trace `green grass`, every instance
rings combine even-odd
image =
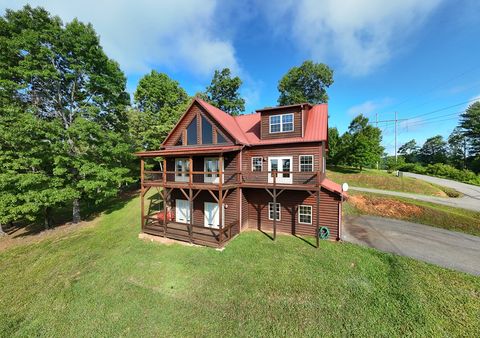
[[[429,225],[449,230],[462,232],[473,235],[480,236],[480,212],[431,203],[407,198],[369,193],[349,191],[350,196],[356,196],[360,195],[365,197],[373,205],[388,202],[393,203],[398,202],[407,206],[415,206],[421,209],[421,213],[407,212],[401,212],[389,214],[388,217],[399,219],[422,224]],[[386,216],[381,210],[376,210],[373,208],[368,208],[365,210],[358,208],[348,201],[344,205],[343,210],[346,215],[357,215],[362,214],[380,216]]]
[[[480,278],[448,270],[406,258],[346,243],[322,242],[319,250],[292,236],[280,236],[275,243],[259,232],[247,232],[234,239],[222,253],[208,248],[175,245],[169,246],[138,240],[139,200],[135,199],[113,206],[115,210],[105,213],[94,226],[83,228],[61,236],[52,236],[39,243],[14,247],[0,254],[0,336],[67,336],[75,337],[108,336],[219,336],[374,336],[480,336]]]
[[[329,167],[327,171],[327,177],[340,184],[346,182],[352,186],[385,190],[397,191],[411,193],[436,196],[444,196],[457,197],[460,195],[455,190],[442,187],[420,180],[408,177],[397,177],[393,174],[384,171],[371,169],[365,169],[361,171],[355,169],[343,167]]]

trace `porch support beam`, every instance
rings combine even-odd
[[[183,188],[179,188],[181,192],[182,192],[186,199],[190,201],[190,198],[188,194],[187,194]]]
[[[193,216],[193,190],[191,189],[189,189],[189,203],[190,213],[189,211],[190,216],[189,229],[188,228],[189,238],[189,242],[192,243],[192,234]]]
[[[319,233],[320,215],[320,193],[321,189],[320,188],[317,190],[316,207],[316,236],[315,234],[316,240],[316,247],[319,248]]]
[[[144,210],[144,197],[145,193],[144,182],[144,165],[145,167],[143,156],[140,160],[140,164],[141,168],[140,167],[141,173],[141,228],[143,233],[144,225],[144,217],[145,219]]]
[[[213,197],[218,204],[219,201],[217,197],[212,191],[213,190],[208,189],[206,190],[212,195],[210,196],[214,196]]]

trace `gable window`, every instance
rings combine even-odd
[[[226,139],[223,136],[223,135],[218,132],[217,133],[217,143],[219,144],[223,143],[227,143]]]
[[[313,172],[314,170],[314,156],[312,155],[300,155],[299,158],[299,171],[302,172]]]
[[[304,224],[312,224],[312,206],[304,205],[300,205],[298,211],[298,222]]]
[[[197,119],[195,116],[187,128],[187,145],[190,145],[197,144]]]
[[[280,203],[276,203],[270,202],[268,204],[269,214],[268,216],[269,220],[273,220],[274,218],[274,209],[276,212],[276,220],[279,221],[281,220],[280,207]],[[274,208],[275,205],[275,210]]]
[[[213,128],[211,123],[202,115],[202,144],[212,144],[213,142]]]
[[[175,146],[179,146],[183,145],[182,136],[180,136],[175,144]]]
[[[179,181],[184,182],[189,181],[189,159],[185,158],[176,158],[175,161],[175,181]]]
[[[255,172],[261,172],[263,168],[263,158],[261,157],[252,157],[252,171]]]
[[[289,132],[293,131],[294,129],[294,117],[293,113],[288,113],[290,114],[273,115],[269,117],[269,127],[270,133]]]

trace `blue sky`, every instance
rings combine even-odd
[[[119,62],[128,79],[128,90],[133,92],[140,77],[154,69],[167,74],[178,81],[192,95],[201,90],[209,83],[214,69],[229,67],[245,81],[241,91],[247,102],[246,113],[262,107],[275,105],[278,97],[277,83],[286,71],[308,59],[329,64],[334,70],[335,83],[329,90],[329,124],[344,132],[352,118],[362,112],[374,121],[377,112],[379,120],[391,120],[396,110],[399,119],[407,119],[398,124],[398,145],[414,138],[421,144],[426,138],[439,134],[447,136],[458,123],[457,113],[465,109],[468,104],[464,103],[480,96],[480,5],[479,1],[413,0],[351,0],[223,1],[219,0],[133,1],[93,1],[31,0],[29,4],[42,6],[65,21],[70,21],[75,17],[93,24],[108,55]],[[390,154],[394,150],[393,123],[380,123],[384,136],[384,145]],[[27,1],[0,0],[0,7],[17,9],[23,6]]]

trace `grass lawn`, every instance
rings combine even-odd
[[[53,231],[40,242],[15,246],[0,252],[0,336],[169,336],[329,336],[333,335],[380,336],[480,336],[480,278],[448,270],[413,260],[345,243],[322,242],[319,250],[292,236],[280,236],[275,243],[259,232],[246,232],[232,241],[223,252],[208,248],[168,245],[139,241],[139,199],[135,198],[115,205],[91,226],[82,227],[58,235]]]
[[[351,191],[349,200],[344,204],[343,209],[346,215],[357,215],[362,214],[380,216],[394,218],[433,226],[480,236],[480,212],[473,211],[406,198],[369,193]]]
[[[442,187],[420,180],[408,177],[397,177],[393,174],[384,171],[371,169],[365,169],[361,171],[352,168],[340,167],[328,167],[327,173],[327,177],[340,184],[346,182],[352,186],[404,192],[445,197],[447,196],[458,197],[460,194],[453,189]]]

